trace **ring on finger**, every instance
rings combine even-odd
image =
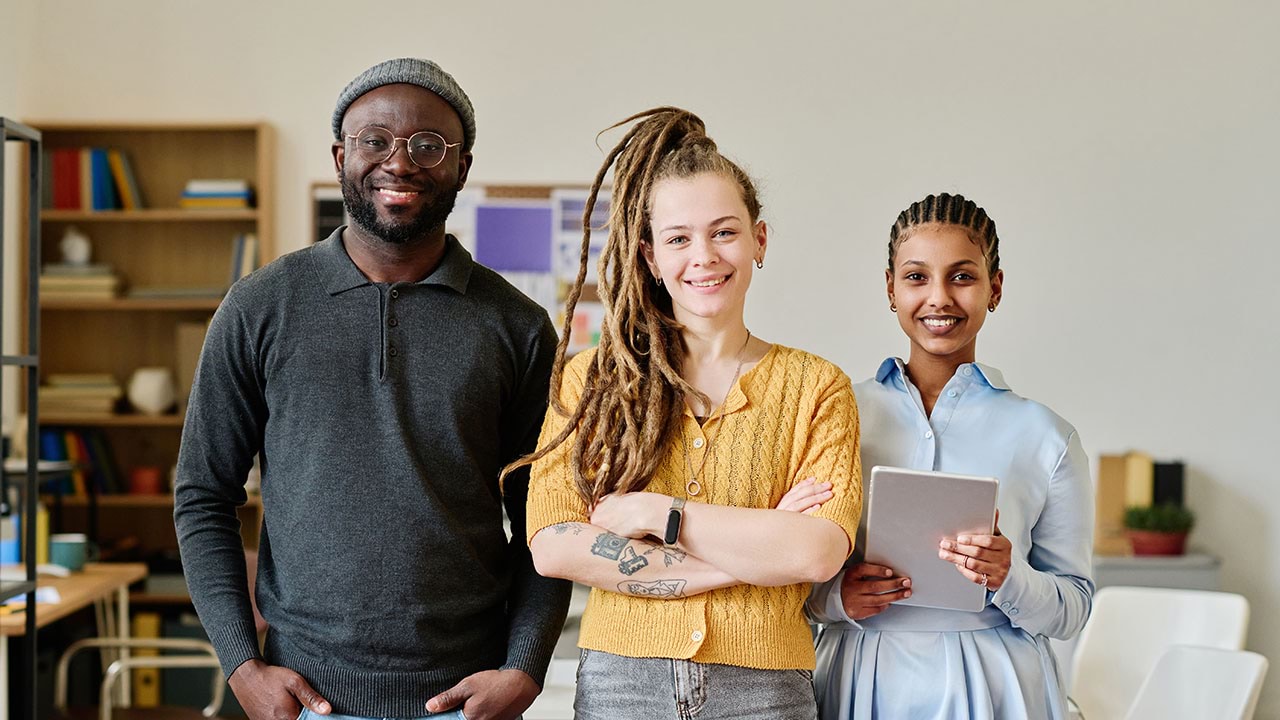
[[[970,562],[973,558],[966,555],[964,563],[964,568],[967,570],[972,570],[974,569],[970,566]]]
[[[987,573],[982,573],[981,576],[980,586],[984,588],[988,587],[989,578]]]

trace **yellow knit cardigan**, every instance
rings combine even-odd
[[[721,419],[711,418],[701,427],[687,408],[682,421],[683,442],[676,438],[646,490],[686,498],[687,460],[696,469],[710,451],[700,474],[703,491],[687,500],[742,507],[773,508],[794,484],[811,476],[833,483],[834,497],[813,514],[838,523],[854,543],[862,502],[858,414],[849,378],[835,365],[803,351],[776,345],[731,388]],[[740,585],[673,600],[641,598],[593,588],[581,625],[580,647],[626,656],[673,658],[762,669],[814,669],[815,658],[811,636],[802,608],[811,585],[804,583],[779,587]],[[586,506],[577,493],[568,461],[574,436],[533,465],[528,505],[527,540],[548,526],[564,522],[590,522]],[[566,366],[561,396],[566,407],[577,407],[594,349],[575,356]],[[540,447],[561,432],[566,420],[550,408],[541,434]]]

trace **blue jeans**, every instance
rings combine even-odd
[[[574,707],[576,720],[816,720],[817,714],[812,672],[808,670],[764,670],[683,660],[656,658],[631,658],[594,650],[582,650]]]
[[[333,713],[326,716],[318,715],[304,708],[302,712],[297,720],[399,720],[397,719],[371,718],[366,718]],[[423,716],[411,720],[467,720],[460,710],[451,710],[446,712]]]

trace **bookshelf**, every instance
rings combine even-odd
[[[114,149],[127,159],[140,200],[132,209],[51,208],[57,184],[46,187],[40,219],[41,254],[46,264],[62,258],[61,239],[73,228],[89,238],[93,264],[106,264],[121,278],[121,290],[112,297],[43,297],[39,307],[42,347],[42,383],[52,374],[109,374],[126,392],[132,372],[141,367],[168,367],[178,382],[178,408],[157,416],[135,412],[123,398],[108,412],[41,412],[40,428],[88,429],[105,437],[123,488],[133,467],[160,467],[166,480],[176,462],[183,418],[183,367],[192,365],[199,343],[179,342],[180,328],[207,324],[231,281],[236,236],[256,235],[255,266],[274,258],[274,144],[272,128],[260,122],[137,123],[41,121],[29,121],[41,130],[50,159],[45,164],[56,172],[57,152],[86,148]],[[59,531],[95,530],[103,550],[122,549],[124,559],[176,558],[171,495],[103,494],[91,502],[69,494],[52,500],[63,510],[53,521]],[[253,188],[254,202],[247,208],[191,209],[182,207],[184,187],[195,179],[244,179]],[[256,547],[260,507],[252,502],[241,515],[247,547]]]

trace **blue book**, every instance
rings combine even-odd
[[[96,211],[114,209],[116,205],[114,188],[107,151],[102,148],[90,148],[92,203],[92,209]]]

